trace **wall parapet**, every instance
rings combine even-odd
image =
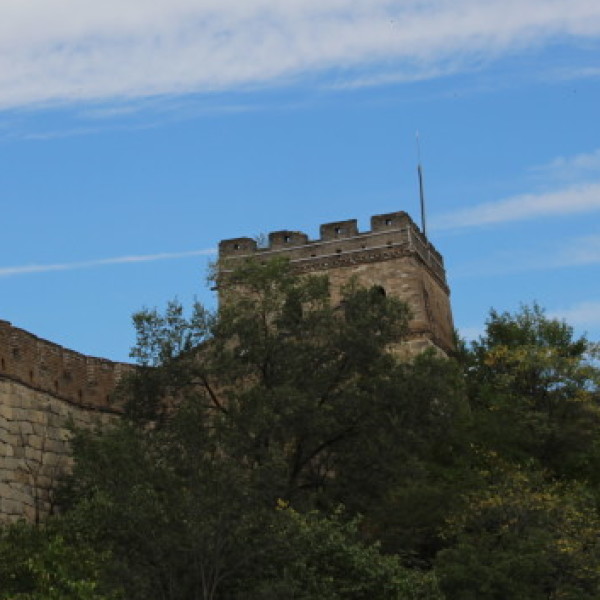
[[[255,239],[243,237],[222,240],[219,245],[220,272],[225,274],[235,263],[237,259],[246,259],[253,257],[260,260],[275,256],[284,256],[300,270],[308,270],[311,264],[317,269],[326,269],[332,265],[326,262],[332,259],[340,264],[346,257],[352,257],[359,262],[368,262],[370,254],[376,251],[377,257],[373,259],[379,261],[386,260],[385,249],[392,259],[400,252],[417,256],[439,281],[443,286],[447,288],[444,264],[442,256],[428,240],[406,212],[400,211],[371,216],[371,229],[362,233],[358,229],[356,219],[334,222],[320,225],[320,239],[310,240],[308,235],[302,232],[286,230],[268,233],[268,244],[261,248]]]
[[[134,368],[133,365],[85,355],[63,347],[55,343],[38,337],[22,329],[13,326],[10,322],[0,320],[0,379],[15,381],[35,390],[41,391],[79,407],[96,411],[117,413],[121,411],[114,401],[113,393],[120,379]]]

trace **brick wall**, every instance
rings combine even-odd
[[[112,394],[119,380],[133,366],[83,355],[37,337],[4,321],[0,321],[0,520],[16,520],[20,518],[35,520],[53,511],[53,488],[59,476],[71,467],[68,422],[82,428],[105,424],[118,416],[120,411],[113,401]]]

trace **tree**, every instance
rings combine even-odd
[[[399,364],[391,348],[402,341],[407,329],[408,310],[404,303],[353,283],[343,290],[341,305],[331,304],[327,278],[295,276],[286,262],[248,263],[228,276],[229,296],[216,316],[197,306],[188,320],[180,304],[170,303],[165,314],[147,310],[135,316],[139,342],[134,352],[141,366],[123,388],[127,420],[115,429],[94,433],[80,432],[73,438],[75,469],[62,494],[70,528],[113,555],[112,579],[123,583],[128,598],[251,598],[277,597],[285,585],[293,598],[416,598],[423,590],[435,590],[434,578],[403,569],[397,559],[383,557],[377,547],[367,544],[368,530],[376,531],[374,506],[396,479],[398,468],[409,453],[433,454],[456,409],[446,398],[443,378],[430,377],[434,356],[423,357],[411,366]],[[347,519],[351,520],[362,507],[370,510],[360,532],[343,517],[327,518],[341,502],[348,505]],[[330,545],[333,563],[314,544],[316,538]],[[416,376],[429,381],[426,393],[420,393]],[[275,509],[282,502],[302,512]]]
[[[398,556],[381,554],[378,544],[366,545],[360,531],[361,521],[357,518],[349,520],[341,508],[326,516],[316,510],[302,514],[292,509],[285,503],[280,501],[277,508],[277,517],[274,521],[272,535],[279,540],[274,553],[267,555],[259,575],[250,573],[248,578],[238,583],[237,592],[230,590],[231,597],[242,599],[251,598],[269,599],[292,598],[307,600],[340,600],[344,599],[387,600],[441,600],[442,596],[434,574],[405,568]]]
[[[109,560],[108,554],[93,550],[91,546],[81,542],[74,544],[67,542],[56,526],[44,527],[37,527],[20,522],[15,524],[0,526],[0,599],[5,600],[117,600],[123,597],[117,585],[110,593],[109,587],[104,584],[102,573]]]
[[[447,597],[464,599],[539,598],[592,599],[600,596],[600,521],[598,513],[598,467],[600,463],[600,406],[598,369],[594,359],[594,348],[583,338],[574,339],[572,328],[563,322],[547,318],[542,310],[535,305],[516,314],[492,312],[484,336],[462,354],[472,419],[468,436],[470,452],[465,463],[471,473],[470,482],[442,528],[447,546],[438,553],[435,564]]]
[[[535,305],[514,315],[492,311],[485,336],[473,345],[466,367],[467,380],[479,442],[499,452],[507,459],[518,461],[535,460],[553,478],[583,478],[597,486],[600,482],[600,439],[598,434],[600,423],[600,373],[594,360],[594,347],[584,337],[574,338],[572,328],[559,320],[547,318],[539,306]]]
[[[332,306],[326,277],[296,277],[284,260],[266,264],[248,263],[228,277],[231,291],[217,318],[210,316],[199,306],[188,323],[181,319],[181,307],[172,303],[164,317],[150,311],[136,316],[140,344],[134,353],[152,368],[150,386],[145,383],[150,368],[140,370],[130,386],[129,412],[132,416],[141,415],[150,408],[160,409],[149,416],[156,422],[175,405],[190,400],[202,407],[205,422],[210,424],[221,451],[249,468],[258,486],[271,500],[282,498],[296,502],[328,486],[333,472],[339,472],[340,449],[347,441],[363,439],[374,419],[379,417],[377,404],[387,401],[377,390],[395,369],[395,357],[388,350],[391,344],[400,342],[406,332],[408,311],[403,302],[351,284],[344,292],[341,306]],[[160,402],[148,402],[148,387]]]
[[[445,531],[449,545],[438,554],[436,566],[446,597],[468,600],[512,598],[582,600],[599,598],[600,591],[600,523],[595,500],[589,489],[581,483],[549,483],[543,473],[504,464],[496,456],[486,456],[487,469],[481,473],[488,481],[488,486],[466,493],[464,505],[449,518]]]

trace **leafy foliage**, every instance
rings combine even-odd
[[[334,305],[326,278],[294,275],[285,261],[249,263],[221,277],[225,300],[215,316],[197,304],[188,319],[180,303],[171,302],[164,313],[145,310],[134,317],[139,342],[133,352],[140,366],[121,390],[126,416],[114,429],[76,432],[73,442],[75,467],[59,494],[64,515],[47,530],[14,529],[2,539],[2,559],[17,542],[28,549],[27,555],[15,553],[0,570],[11,582],[11,598],[53,598],[48,582],[66,598],[265,600],[285,598],[308,600],[365,599],[498,600],[507,598],[587,600],[600,597],[600,403],[597,349],[562,322],[547,318],[537,305],[514,314],[491,312],[486,334],[470,347],[461,342],[454,358],[443,358],[431,352],[401,362],[396,351],[406,337],[409,311],[402,302],[350,282]]]
[[[492,311],[485,335],[463,354],[467,387],[472,409],[470,433],[472,479],[459,504],[446,518],[445,535],[447,546],[438,553],[436,564],[443,588],[449,599],[541,598],[590,599],[600,597],[600,523],[598,513],[598,468],[600,464],[600,406],[598,369],[594,361],[594,349],[584,338],[574,339],[572,329],[563,322],[547,318],[539,307],[535,305],[514,315]]]
[[[8,600],[117,600],[122,597],[117,589],[108,594],[101,583],[103,570],[108,562],[108,555],[92,550],[89,545],[81,543],[73,544],[66,541],[63,535],[54,528],[37,528],[21,522],[0,528],[0,598]]]

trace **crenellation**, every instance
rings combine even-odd
[[[408,214],[404,210],[371,216],[369,231],[359,232],[356,219],[332,222],[320,225],[320,238],[311,241],[303,232],[284,230],[270,233],[268,247],[261,248],[250,238],[237,238],[222,241],[219,246],[219,281],[225,284],[228,273],[240,262],[252,258],[263,260],[277,256],[286,257],[295,271],[300,274],[327,272],[332,284],[332,297],[335,302],[342,287],[354,276],[364,285],[376,285],[407,302],[412,311],[410,326],[410,343],[412,348],[422,348],[423,344],[432,345],[447,353],[453,349],[453,326],[449,300],[449,290],[442,256],[423,234]],[[219,289],[223,290],[227,287],[219,284]]]
[[[324,241],[351,238],[358,235],[357,219],[352,219],[350,220],[338,221],[324,224],[320,226],[320,240]]]
[[[53,511],[53,490],[60,475],[71,467],[69,422],[79,427],[88,427],[114,420],[121,412],[120,407],[110,403],[110,395],[124,374],[134,366],[83,355],[13,326],[8,321],[0,321],[0,455],[0,520],[37,519]]]
[[[250,256],[265,258],[275,255],[284,256],[293,262],[312,259],[327,259],[333,256],[363,251],[379,252],[372,260],[387,259],[378,250],[404,247],[406,253],[416,253],[445,287],[446,285],[445,273],[442,256],[422,234],[418,227],[406,212],[400,211],[371,216],[371,230],[364,232],[359,232],[356,219],[332,222],[320,226],[320,238],[311,241],[304,232],[285,230],[268,233],[269,244],[264,248],[260,248],[252,238],[244,237],[222,240],[219,245],[219,257],[222,271],[227,271],[228,267],[222,263],[239,258],[246,259]],[[365,256],[354,258],[363,263]]]
[[[307,244],[309,240],[308,235],[302,232],[284,230],[282,231],[272,232],[268,234],[269,248],[273,249],[294,246],[299,246]]]
[[[246,255],[257,251],[258,247],[256,240],[246,237],[242,237],[238,238],[223,240],[219,243],[219,256],[238,255]]]
[[[396,212],[377,215],[371,216],[371,231],[376,232],[401,227],[405,224],[406,220],[411,218],[403,211]]]
[[[110,396],[119,381],[125,373],[132,369],[131,365],[88,356],[72,351],[52,342],[40,338],[24,330],[14,327],[8,321],[0,321],[0,350],[2,357],[0,364],[0,379],[10,379],[26,386],[52,395],[75,405],[111,412],[118,412],[118,408],[110,404]]]

